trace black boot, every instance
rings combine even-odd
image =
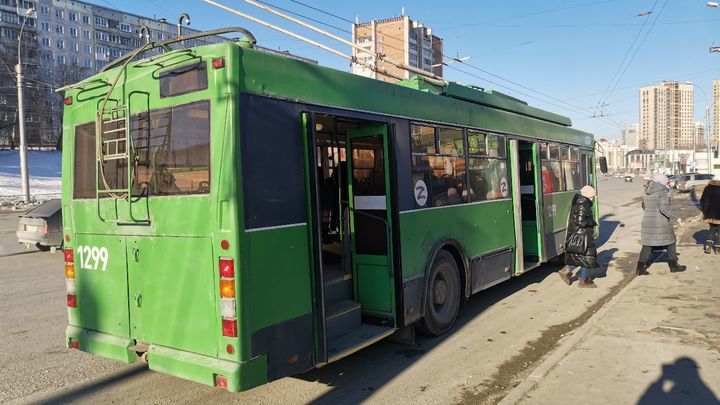
[[[673,260],[675,261],[668,261],[669,269],[670,267],[670,272],[673,273],[682,272],[686,270],[686,266],[682,265],[679,264],[677,260]]]
[[[647,272],[645,262],[638,262],[637,264],[636,271],[636,275],[639,276],[645,275],[649,275],[649,272]]]
[[[712,253],[714,246],[714,242],[711,240],[707,240],[704,246],[704,252],[705,254],[709,254]]]

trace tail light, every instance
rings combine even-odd
[[[72,308],[77,308],[77,302],[75,280],[74,253],[72,249],[64,249],[65,264],[65,268],[67,303],[67,307]]]
[[[221,69],[225,67],[225,59],[221,57],[219,58],[213,58],[212,61],[212,65],[214,69]]]
[[[235,282],[234,259],[230,258],[220,258],[218,264],[220,277],[219,286],[221,299],[220,302],[220,312],[222,319],[222,335],[228,337],[238,337],[238,326],[237,319]]]
[[[76,339],[71,338],[69,341],[69,347],[75,349],[79,349],[79,341]]]
[[[225,389],[227,389],[227,378],[223,376],[219,375],[215,375],[215,386]]]
[[[222,318],[222,332],[223,336],[230,337],[238,337],[237,323],[237,319],[226,319]]]

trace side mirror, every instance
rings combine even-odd
[[[608,173],[608,168],[607,161],[606,157],[603,156],[598,159],[600,167],[601,172],[604,174]]]

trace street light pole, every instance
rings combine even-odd
[[[19,154],[20,166],[21,188],[23,198],[23,202],[27,203],[30,201],[29,180],[27,161],[27,154],[25,128],[24,105],[22,68],[21,55],[22,36],[24,28],[29,18],[35,13],[35,9],[30,8],[26,11],[24,20],[19,33],[18,40],[18,62],[16,66],[17,81],[19,132]]]

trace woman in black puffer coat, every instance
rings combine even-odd
[[[578,194],[574,196],[566,233],[565,251],[565,263],[569,266],[578,266],[582,268],[578,274],[579,282],[578,286],[582,288],[593,288],[597,287],[589,276],[590,269],[599,267],[597,260],[597,252],[593,236],[594,228],[597,224],[593,217],[592,205],[596,192],[591,186],[584,186]],[[562,279],[569,285],[571,284],[572,271],[568,266],[559,272]]]
[[[704,219],[710,226],[708,238],[705,244],[704,249],[705,253],[709,254],[714,250],[716,254],[720,254],[720,178],[717,176],[706,186],[700,200]]]

